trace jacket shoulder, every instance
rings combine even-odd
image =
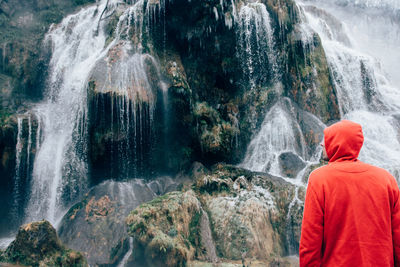
[[[329,171],[331,169],[329,165],[325,165],[316,169],[311,172],[308,179],[308,183],[317,183],[321,182]]]
[[[368,164],[373,172],[378,176],[383,178],[387,180],[390,184],[396,186],[397,189],[398,187],[397,182],[395,178],[390,172],[383,168]]]

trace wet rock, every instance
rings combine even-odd
[[[213,175],[215,180],[221,179],[226,180],[226,184],[230,184],[229,190],[221,191],[214,191],[213,194],[202,194],[200,197],[205,204],[205,209],[209,212],[212,230],[214,235],[218,254],[222,258],[235,260],[248,259],[270,260],[274,257],[279,257],[285,253],[285,230],[284,226],[286,218],[287,206],[291,199],[288,193],[294,190],[293,186],[277,178],[270,176],[260,175],[253,173],[249,176],[247,171],[239,169],[229,174],[229,168],[219,165]]]
[[[193,258],[195,253],[195,249],[190,241],[193,238],[197,238],[196,234],[190,232],[191,227],[191,222],[201,215],[201,205],[194,192],[190,190],[185,192],[171,192],[148,203],[141,205],[129,215],[126,221],[128,225],[128,232],[134,238],[137,261],[141,262],[147,266],[185,266],[187,261]]]
[[[290,65],[291,70],[286,74],[285,85],[288,86],[286,90],[289,97],[303,109],[319,117],[325,123],[332,120],[336,120],[340,118],[338,100],[332,82],[332,78],[328,66],[327,60],[319,36],[315,35],[312,43],[303,43],[303,41],[296,38],[296,31],[293,31],[288,43],[290,49],[288,49],[288,57],[295,57],[295,63]]]
[[[18,230],[16,227],[22,224],[23,213],[25,212],[27,192],[33,167],[34,158],[36,153],[36,146],[38,130],[38,122],[37,117],[30,113],[16,114],[11,113],[7,110],[0,109],[0,178],[0,201],[7,204],[0,208],[0,234]]]
[[[168,170],[173,171],[182,170],[188,168],[193,160],[193,149],[192,145],[193,141],[194,125],[193,107],[194,99],[193,91],[188,82],[186,73],[182,63],[179,51],[171,48],[162,53],[165,61],[162,65],[162,70],[167,82],[165,85],[166,87],[162,93],[163,97],[166,101],[163,102],[164,106],[164,116],[167,122],[162,126],[162,130],[165,140],[169,140],[160,148],[163,151],[159,154],[166,155],[161,161],[165,164]]]
[[[40,221],[27,224],[20,227],[16,238],[8,247],[4,253],[3,257],[9,262],[33,266],[75,266],[79,267],[88,266],[85,259],[81,253],[68,249],[60,241],[55,230],[48,221]]]
[[[300,233],[301,217],[294,215],[302,212],[301,201],[293,202],[296,188],[282,179],[259,173],[255,173],[229,165],[219,164],[214,166],[210,172],[199,174],[191,188],[187,191],[170,193],[138,207],[129,216],[127,220],[129,234],[134,238],[135,248],[141,252],[133,256],[136,262],[151,266],[163,261],[168,266],[198,266],[189,264],[194,261],[201,261],[193,264],[205,264],[217,261],[222,264],[231,264],[245,262],[259,261],[262,266],[290,266],[288,261],[283,258],[288,252],[288,248],[293,245],[287,242],[294,242],[298,244],[299,240],[292,240],[292,236],[299,239]],[[207,235],[207,226],[211,232],[212,240]],[[209,223],[205,223],[204,213],[206,213]],[[212,253],[215,244],[215,258]]]
[[[291,152],[285,152],[279,155],[279,163],[283,174],[288,177],[293,178],[297,176],[298,172],[302,170],[306,165],[306,164],[300,157],[295,154]]]
[[[323,139],[323,131],[325,127],[324,123],[322,123],[320,119],[312,114],[308,112],[304,111],[297,107],[296,106],[297,113],[296,117],[302,132],[305,141],[307,145],[307,151],[308,157],[312,157],[315,152],[320,145]]]
[[[156,106],[161,100],[157,98],[157,94],[164,89],[165,85],[161,78],[160,66],[155,58],[149,54],[135,51],[130,43],[122,41],[114,45],[104,57],[97,62],[89,78],[88,91],[89,115],[89,158],[93,169],[92,178],[96,184],[102,179],[113,178],[139,177],[151,175],[149,170],[155,168],[150,158],[155,156],[151,152],[160,144],[154,142],[158,134],[155,130],[160,122],[155,113]]]
[[[13,190],[13,180],[15,173],[15,161],[17,134],[18,130],[16,118],[5,112],[0,112],[1,116],[0,133],[0,176],[2,177],[0,180],[0,198],[2,203],[6,203],[0,209],[0,218],[8,218],[9,213],[9,209],[12,205],[12,196],[10,192],[14,191]],[[9,220],[0,220],[1,229],[7,230],[10,228],[9,224]]]
[[[87,257],[89,265],[98,266],[114,264],[119,262],[128,250],[129,246],[126,224],[125,219],[129,212],[143,202],[149,201],[159,194],[163,194],[168,191],[176,189],[176,185],[169,177],[148,182],[147,183],[143,180],[132,180],[128,182],[118,182],[108,181],[96,186],[87,194],[83,200],[72,207],[64,217],[60,225],[59,231],[60,239],[71,248],[81,251]]]
[[[194,114],[198,125],[197,127],[198,131],[198,138],[203,155],[209,155],[212,157],[224,158],[224,155],[229,155],[234,147],[234,140],[236,135],[239,134],[239,130],[237,126],[228,121],[223,120],[218,112],[213,108],[209,106],[205,101],[201,103],[197,103],[194,110]]]

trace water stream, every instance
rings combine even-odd
[[[86,89],[87,79],[91,69],[104,52],[105,37],[101,30],[99,35],[94,35],[100,15],[99,9],[104,9],[106,1],[102,1],[99,7],[92,6],[64,19],[60,25],[53,26],[47,35],[45,40],[52,46],[52,55],[45,101],[37,106],[35,111],[42,123],[40,128],[43,135],[43,141],[35,157],[30,196],[26,213],[27,215],[26,221],[31,221],[46,218],[52,223],[61,215],[60,211],[66,208],[62,199],[63,193],[68,194],[67,199],[75,199],[85,191],[86,186],[87,168],[84,151],[86,116],[87,112],[86,101]]]
[[[303,49],[314,49],[314,37],[317,33],[321,40],[327,59],[334,86],[338,100],[341,117],[355,121],[362,125],[365,138],[365,142],[360,154],[360,159],[368,163],[382,167],[388,170],[398,179],[400,178],[400,145],[398,134],[400,127],[400,95],[398,75],[400,53],[398,49],[400,42],[400,21],[397,12],[390,13],[387,9],[400,10],[399,1],[346,0],[342,1],[325,0],[321,1],[311,1],[296,1],[300,12],[301,21],[298,26],[303,44]],[[292,208],[299,203],[298,194],[299,186],[305,186],[303,177],[311,165],[318,164],[322,149],[317,147],[308,154],[305,150],[307,146],[304,140],[299,118],[295,116],[289,100],[289,106],[281,99],[268,111],[258,133],[255,134],[247,149],[246,155],[240,166],[255,171],[267,172],[280,177],[295,185],[295,195],[289,206],[287,217],[288,225],[292,214]],[[305,165],[296,177],[287,177],[279,164],[279,156],[289,152],[297,156]],[[251,57],[246,62],[250,78],[256,65]],[[290,245],[290,226],[287,233],[289,253],[298,253]],[[320,125],[320,131],[326,126],[314,116],[316,125]],[[242,45],[241,49],[250,54],[251,50]],[[384,18],[380,17],[385,13],[392,14]],[[257,24],[253,20],[253,28]]]
[[[143,39],[150,26],[145,24],[151,9],[144,6],[146,2],[142,0],[136,1],[133,5],[123,8],[115,30],[115,37],[110,43],[103,29],[107,23],[107,18],[111,17],[123,3],[116,0],[103,0],[94,5],[86,7],[75,14],[68,16],[58,25],[54,25],[47,34],[45,41],[52,49],[48,80],[45,95],[47,99],[33,109],[40,121],[37,138],[42,140],[36,144],[38,148],[34,163],[30,197],[26,211],[26,222],[45,218],[54,224],[67,208],[87,190],[88,182],[87,150],[88,144],[88,82],[92,80],[96,82],[96,92],[103,95],[107,94],[111,95],[108,110],[112,129],[118,129],[112,138],[123,141],[112,148],[111,153],[119,161],[115,167],[127,178],[134,174],[127,170],[132,166],[149,159],[143,157],[143,151],[147,150],[145,138],[151,135],[155,98],[154,90],[161,86],[160,77],[155,87],[149,75],[161,76],[157,61],[149,54],[144,53]],[[132,34],[134,38],[127,38]]]
[[[119,263],[117,267],[123,267],[127,266],[128,261],[131,255],[132,255],[133,249],[133,238],[131,237],[129,237],[129,249],[125,255],[124,256],[120,263]]]
[[[400,43],[399,30],[399,21],[389,15],[386,19],[381,18],[382,12],[386,12],[388,6],[398,9],[398,5],[390,1],[347,1],[349,6],[345,7],[336,5],[331,1],[316,2],[314,1],[298,2],[298,6],[304,15],[303,23],[311,30],[303,32],[305,39],[314,32],[320,36],[327,58],[339,100],[340,109],[342,117],[358,122],[362,125],[365,139],[360,155],[360,159],[368,163],[382,167],[386,169],[399,179],[400,164],[397,160],[400,156],[400,144],[398,139],[400,106],[400,84],[397,80],[398,75],[390,75],[399,68],[392,65],[395,63],[388,59],[385,51],[390,51],[392,58],[400,58],[398,47]],[[382,43],[380,49],[377,43]]]
[[[206,249],[207,260],[213,263],[215,263],[218,261],[218,257],[216,251],[215,243],[213,239],[212,234],[210,227],[210,223],[208,215],[206,211],[205,212],[203,208],[201,208],[202,216],[201,214],[200,223],[200,233],[202,246]]]
[[[16,154],[15,173],[14,184],[13,199],[14,197],[13,205],[11,213],[13,214],[13,217],[18,217],[21,200],[20,198],[21,196],[21,180],[23,173],[21,170],[22,152],[23,147],[22,136],[23,127],[22,129],[23,118],[18,116],[17,121],[18,128],[17,137],[16,150]]]

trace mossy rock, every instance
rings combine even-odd
[[[199,260],[205,264],[209,255],[205,248],[203,240],[201,219],[206,212],[217,255],[221,262],[252,262],[256,260],[272,266],[287,263],[284,259],[290,248],[298,246],[301,225],[302,205],[301,201],[294,204],[290,204],[294,198],[296,187],[280,178],[275,177],[262,173],[256,173],[230,165],[220,163],[213,166],[211,171],[203,171],[193,174],[195,181],[191,188],[180,192],[172,192],[141,205],[132,212],[127,219],[129,235],[134,238],[135,261],[147,266],[157,266],[163,263],[167,266],[185,266],[195,260]],[[300,188],[298,194],[299,199],[304,199],[304,189]],[[289,210],[291,218],[287,218]]]
[[[193,224],[193,220],[197,219],[200,212],[201,205],[194,192],[191,190],[184,192],[172,192],[141,205],[133,211],[127,218],[128,230],[129,235],[133,237],[135,243],[134,247],[143,252],[142,257],[138,257],[135,261],[142,261],[148,266],[186,266],[187,261],[193,259],[195,251],[192,243],[197,244],[196,241],[192,240],[190,231],[197,228]]]
[[[31,223],[21,226],[15,240],[11,243],[3,254],[5,261],[13,263],[35,266],[72,266],[81,267],[88,266],[86,260],[81,253],[68,249],[63,245],[59,239],[55,230],[48,221],[40,221]]]
[[[129,246],[127,230],[125,219],[131,210],[144,202],[152,200],[155,195],[164,193],[168,191],[176,189],[176,185],[171,179],[160,179],[147,183],[142,180],[133,180],[125,182],[106,181],[94,187],[86,194],[82,200],[74,205],[70,209],[64,216],[60,224],[59,231],[60,239],[71,248],[82,252],[87,257],[88,263],[92,266],[109,266],[114,265],[120,261],[128,250]]]
[[[205,102],[201,102],[195,104],[194,110],[194,114],[197,124],[197,135],[203,155],[212,155],[224,158],[224,156],[228,158],[234,147],[234,142],[235,138],[240,132],[238,125],[236,125],[230,121],[226,121],[221,117],[220,113]]]

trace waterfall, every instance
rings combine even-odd
[[[385,27],[378,25],[384,20],[377,18],[377,25],[371,26],[376,30],[372,31],[363,20],[375,19],[377,10],[369,12],[369,8],[386,7],[399,8],[394,2],[386,1],[347,1],[352,8],[342,8],[332,3],[333,1],[317,1],[297,2],[300,10],[301,20],[299,27],[304,48],[313,49],[313,39],[315,34],[319,35],[327,58],[335,89],[337,93],[341,117],[357,121],[363,126],[365,137],[365,144],[360,155],[361,160],[389,169],[396,176],[400,169],[400,165],[396,160],[400,155],[400,144],[397,138],[399,105],[400,93],[397,88],[400,84],[386,70],[385,63],[391,64],[384,52],[377,48],[375,38],[371,38],[372,42],[371,52],[367,53],[369,43],[364,40]],[[276,175],[280,175],[276,167],[276,156],[283,151],[292,151],[306,161],[301,150],[295,148],[298,141],[294,136],[302,136],[292,131],[297,131],[296,118],[284,111],[276,104],[267,114],[260,131],[251,141],[242,166],[256,171],[268,171]],[[386,32],[380,33],[377,37],[389,36],[388,46],[393,58],[399,58],[400,54],[396,50],[400,41],[398,23],[392,17],[392,23],[386,21],[385,25],[393,34]],[[360,12],[360,6],[366,15],[357,16]],[[252,68],[248,68],[251,74]]]
[[[35,158],[31,186],[30,198],[26,212],[26,221],[38,220],[45,218],[54,224],[57,218],[61,218],[61,211],[66,208],[64,201],[73,201],[85,191],[87,172],[85,157],[85,129],[87,109],[86,104],[86,92],[88,75],[96,62],[109,49],[104,47],[106,38],[102,31],[95,35],[97,23],[101,18],[101,12],[105,7],[107,1],[103,1],[97,6],[91,6],[65,18],[60,25],[52,27],[46,37],[46,42],[51,44],[52,54],[47,85],[45,95],[47,100],[36,106],[35,111],[42,124],[38,131],[42,131],[42,142]]]
[[[45,38],[45,43],[53,49],[45,94],[45,100],[34,108],[38,121],[36,140],[37,153],[34,162],[29,201],[26,210],[26,222],[45,218],[54,224],[66,208],[87,190],[88,164],[87,154],[89,133],[98,125],[107,130],[111,129],[111,138],[115,145],[111,146],[110,156],[115,162],[109,161],[117,174],[121,173],[123,178],[131,178],[139,173],[130,169],[145,168],[144,164],[149,161],[147,155],[151,149],[152,128],[155,105],[155,91],[167,86],[162,82],[160,68],[155,58],[148,53],[147,42],[152,25],[156,23],[155,18],[151,16],[161,9],[165,3],[156,3],[139,0],[129,6],[117,0],[103,0],[94,5],[86,7],[75,14],[68,16],[58,25],[53,25]],[[104,29],[110,18],[119,12],[118,19],[113,38],[107,40]],[[94,90],[95,98],[87,94],[89,89]],[[104,125],[105,117],[109,119],[109,124]],[[95,113],[88,109],[93,105]],[[91,81],[95,88],[89,88]],[[125,5],[123,9],[118,7]]]
[[[129,259],[132,254],[133,250],[133,238],[131,237],[129,237],[129,249],[127,253],[126,253],[121,261],[118,265],[117,267],[125,267],[127,264]]]
[[[26,179],[28,180],[30,172],[30,158],[32,142],[32,127],[31,114],[28,114],[28,142],[27,147],[26,166],[27,164],[26,171]]]
[[[89,79],[95,82],[95,95],[89,104],[92,108],[90,122],[90,135],[95,135],[99,133],[103,135],[111,134],[107,145],[110,152],[101,163],[95,163],[106,170],[101,172],[102,178],[125,179],[144,175],[150,171],[151,153],[155,144],[154,120],[157,98],[157,92],[161,92],[160,96],[164,111],[168,108],[168,85],[163,81],[158,61],[150,54],[151,46],[148,41],[153,27],[162,16],[164,2],[159,3],[147,2],[141,0],[126,9],[120,17],[116,30],[117,34],[114,45],[103,59],[98,61]],[[164,112],[164,120],[167,121],[168,112]]]
[[[232,2],[232,7],[234,14],[236,30],[237,48],[237,56],[241,65],[243,82],[252,96],[255,97],[257,89],[267,86],[273,85],[277,88],[274,84],[278,73],[277,68],[275,45],[274,40],[270,17],[265,5],[262,3],[252,2],[242,6],[236,16],[236,12],[234,2]],[[255,105],[251,105],[250,110],[250,121],[251,129],[255,131],[257,120],[257,114]]]
[[[11,213],[15,219],[19,216],[19,212],[21,200],[21,180],[23,173],[21,169],[21,161],[23,145],[22,139],[23,125],[23,118],[18,116],[17,121],[17,125],[18,129],[17,136],[16,153],[15,174],[14,180],[13,199],[14,197],[13,206],[11,212]]]
[[[279,165],[279,156],[284,152],[291,152],[297,155],[304,160],[307,160],[305,150],[306,146],[302,132],[294,114],[291,113],[290,103],[289,99],[285,99],[277,102],[268,112],[262,124],[261,129],[255,136],[250,143],[247,149],[244,161],[241,164],[242,167],[255,171],[269,172],[274,175],[282,176]]]
[[[352,1],[347,1],[351,8],[340,7],[328,1],[319,2],[309,1],[305,3],[298,2],[299,7],[304,16],[303,23],[311,30],[302,32],[305,37],[314,31],[320,36],[326,55],[331,73],[333,77],[334,87],[337,93],[342,118],[346,118],[362,124],[364,135],[364,144],[359,158],[365,162],[379,166],[389,170],[398,180],[400,177],[400,164],[397,160],[400,156],[400,143],[398,138],[400,105],[400,96],[398,76],[390,74],[398,70],[398,62],[393,62],[384,51],[389,50],[391,58],[399,59],[398,45],[400,44],[399,29],[399,22],[394,19],[389,12],[385,19],[380,16],[390,7],[399,10],[398,2],[384,1]]]
[[[237,20],[237,28],[238,56],[241,62],[244,78],[248,83],[251,90],[274,77],[276,70],[276,61],[274,48],[273,31],[270,25],[270,17],[265,5],[262,3],[254,2],[256,3],[249,3],[240,9]],[[234,8],[234,3],[231,7]]]
[[[40,117],[37,118],[38,122],[37,126],[36,139],[36,146],[35,151],[39,151],[41,140],[41,122]]]

